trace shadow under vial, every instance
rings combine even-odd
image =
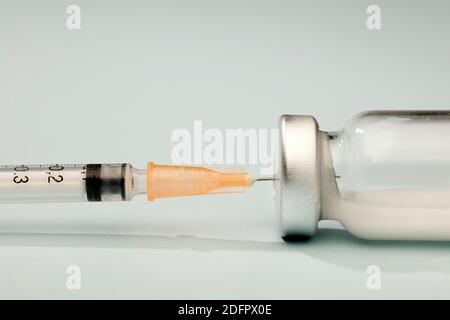
[[[204,238],[182,235],[178,236],[120,235],[52,234],[0,234],[0,246],[35,247],[70,247],[156,249],[174,250],[183,249],[198,251],[249,251],[283,253],[306,256],[330,264],[347,268],[365,271],[369,265],[378,265],[385,272],[408,272],[429,271],[450,274],[450,242],[424,241],[382,241],[364,240],[357,238],[344,230],[334,229],[320,229],[314,237],[305,241],[286,243],[282,241],[274,242]]]

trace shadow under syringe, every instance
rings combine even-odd
[[[450,242],[371,241],[358,239],[344,230],[332,229],[319,229],[317,235],[310,241],[295,243],[273,242],[203,238],[182,235],[178,236],[157,236],[103,235],[47,234],[0,234],[0,246],[35,247],[67,247],[163,249],[170,250],[187,249],[197,251],[246,251],[284,253],[309,257],[328,264],[364,271],[370,265],[379,265],[384,272],[415,272],[426,271],[450,274]]]

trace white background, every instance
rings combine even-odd
[[[0,1],[0,157],[4,164],[33,163],[128,162],[143,168],[147,161],[170,163],[171,135],[176,128],[192,129],[194,120],[201,120],[206,128],[276,128],[278,116],[284,113],[314,115],[324,130],[338,130],[353,113],[373,108],[442,108],[450,105],[450,49],[448,39],[450,28],[450,9],[447,1],[276,1],[205,1],[74,1]],[[0,213],[0,298],[151,298],[156,299],[223,298],[450,298],[450,247],[449,243],[360,241],[329,223],[309,243],[290,245],[282,243],[279,237],[270,184],[260,184],[246,194],[156,201],[152,204],[141,198],[128,203],[102,203],[1,205]],[[366,7],[378,3],[382,12],[382,30],[370,32],[366,27]],[[71,4],[80,5],[82,15],[81,30],[69,31],[66,27],[66,7]],[[68,290],[66,268],[71,265],[81,266],[82,280],[81,290]],[[381,290],[367,290],[368,265],[378,265],[383,273]]]

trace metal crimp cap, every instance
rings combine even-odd
[[[319,131],[317,122],[313,116],[283,115],[280,119],[280,166],[278,176],[276,180],[276,194],[277,210],[280,219],[281,235],[285,241],[300,240],[304,240],[310,237],[316,232],[320,214],[320,166]]]

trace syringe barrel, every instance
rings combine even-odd
[[[61,165],[57,164],[51,165],[9,165],[0,167],[0,202],[61,202],[84,201],[119,201],[130,200],[134,194],[134,179],[133,175],[134,169],[130,164],[124,163],[118,164],[67,164]]]

